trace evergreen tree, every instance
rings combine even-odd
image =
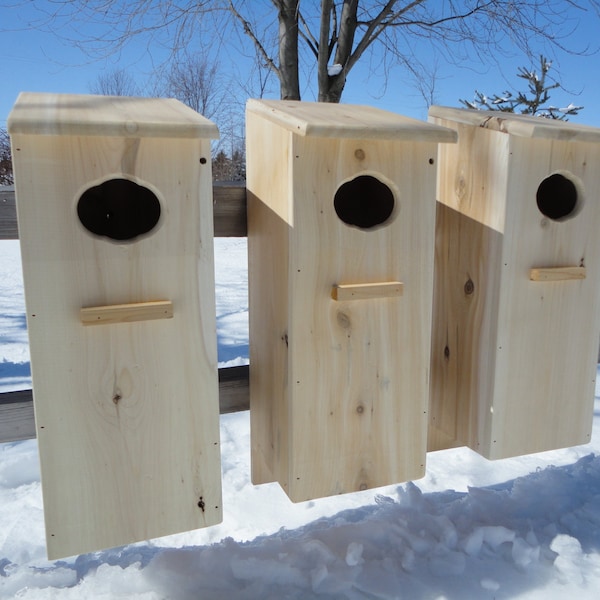
[[[567,117],[576,115],[584,108],[573,104],[560,108],[549,104],[550,96],[550,91],[561,87],[558,82],[549,81],[548,72],[553,64],[543,56],[540,56],[540,67],[539,71],[522,67],[518,69],[517,76],[527,81],[528,87],[527,91],[514,93],[507,91],[500,95],[496,94],[489,96],[477,90],[475,92],[475,98],[471,101],[461,99],[460,102],[469,109],[497,111],[524,114],[559,120],[568,120]]]
[[[212,165],[213,181],[245,181],[246,172],[245,167],[245,153],[242,146],[232,150],[232,157],[228,156],[223,150],[219,150],[213,159]]]
[[[0,185],[9,185],[14,182],[13,177],[10,141],[7,131],[0,128]]]

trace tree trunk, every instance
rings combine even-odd
[[[282,0],[278,3],[279,7],[279,64],[280,96],[282,100],[300,100],[299,68],[298,67],[298,10],[299,0]]]
[[[345,74],[343,70],[338,76],[328,76],[328,81],[324,86],[320,86],[318,97],[318,102],[339,103],[345,86]]]
[[[343,3],[340,17],[339,32],[333,32],[333,36],[337,36],[337,47],[333,63],[341,67],[341,73],[334,75],[329,75],[328,66],[321,58],[321,53],[329,49],[324,47],[323,32],[323,21],[331,15],[325,15],[322,10],[321,36],[319,52],[320,58],[318,66],[319,70],[319,89],[318,100],[322,102],[339,103],[344,89],[348,72],[351,67],[350,60],[352,53],[357,25],[357,18],[358,0],[347,0]],[[322,7],[331,4],[323,1]],[[329,27],[326,32],[329,36]]]

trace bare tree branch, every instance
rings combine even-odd
[[[115,69],[101,74],[95,83],[90,86],[90,93],[104,95],[127,96],[136,96],[141,94],[140,88],[135,81],[132,75],[124,69]]]
[[[233,15],[241,24],[245,33],[252,41],[256,49],[268,67],[279,77],[280,75],[280,70],[275,64],[273,60],[269,55],[260,41],[256,36],[249,22],[238,12],[233,3],[232,0],[229,0],[230,11]],[[274,5],[279,5],[280,3],[275,0],[273,0]]]
[[[577,49],[578,39],[570,37],[577,24],[576,13],[589,20],[600,17],[600,0],[365,0],[339,0],[303,1],[301,14],[299,0],[274,0],[259,2],[248,0],[114,0],[49,0],[35,9],[46,11],[38,25],[83,48],[93,55],[119,54],[131,38],[144,38],[147,42],[146,52],[151,55],[154,48],[169,49],[174,56],[200,36],[221,37],[222,47],[234,47],[230,42],[231,24],[235,27],[237,47],[243,55],[251,55],[279,78],[282,98],[300,98],[300,70],[305,88],[316,73],[319,100],[339,101],[350,72],[368,51],[379,51],[375,65],[398,66],[407,74],[419,43],[427,43],[427,52],[435,61],[441,56],[451,64],[458,64],[467,59],[487,65],[499,62],[509,49],[521,51],[531,59],[542,47],[545,52],[588,52],[587,41]],[[341,65],[341,70],[330,70],[332,55],[334,63]]]
[[[316,40],[309,27],[301,12],[299,12],[298,18],[303,27],[299,30],[299,34],[301,38],[305,41],[308,47],[315,57],[318,59],[318,50],[319,42]]]
[[[349,58],[347,65],[347,71],[350,71],[364,53],[367,48],[375,41],[385,28],[384,21],[390,14],[397,0],[389,0],[375,18],[367,24],[366,30],[351,56]],[[418,0],[411,3],[410,7],[420,4],[425,0]]]

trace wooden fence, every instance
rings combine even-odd
[[[215,237],[247,237],[246,204],[246,189],[244,184],[215,183],[213,188],[214,230]],[[35,438],[36,434],[34,419],[32,389],[0,394],[0,443]],[[249,409],[249,373],[248,366],[219,369],[219,398],[221,414],[245,410]],[[0,191],[0,240],[18,239],[18,230],[16,212],[15,195],[13,191]]]

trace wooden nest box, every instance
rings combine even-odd
[[[210,140],[218,137],[217,126],[175,100],[22,93],[8,119],[16,179],[16,194],[30,345],[37,435],[40,452],[48,552],[51,559],[206,526],[221,521],[219,418],[214,299],[212,197]]]
[[[459,144],[440,149],[432,357],[432,385],[429,446],[432,450],[465,444],[490,459],[502,458],[587,443],[591,434],[600,320],[600,130],[561,121],[503,113],[431,107],[430,122],[456,130]]]
[[[247,165],[250,305],[250,391],[253,483],[279,482],[293,502],[350,492],[421,477],[425,468],[429,382],[435,212],[435,179],[438,143],[455,141],[455,132],[369,107],[285,101],[249,101],[247,108]]]

